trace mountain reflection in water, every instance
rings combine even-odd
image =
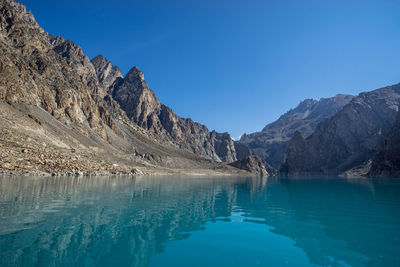
[[[228,265],[233,266],[287,265],[294,266],[320,265],[325,266],[400,266],[400,183],[395,180],[331,179],[280,179],[209,177],[47,177],[43,178],[23,177],[0,177],[0,266],[202,266],[206,264],[210,266]]]

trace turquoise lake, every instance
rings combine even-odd
[[[0,177],[0,266],[190,266],[400,266],[400,179],[356,179],[324,178],[302,179],[203,177],[159,177]]]

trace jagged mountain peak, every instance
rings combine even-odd
[[[168,107],[162,104],[152,90],[148,87],[142,71],[136,66],[127,73],[123,79],[113,85],[112,90],[112,96],[118,103],[132,121],[141,127],[155,133],[181,148],[191,151],[199,155],[219,161],[231,162],[237,159],[238,155],[235,150],[235,143],[230,137],[229,133],[218,133],[214,131],[209,131],[207,127],[190,119],[182,118],[178,116]],[[249,151],[238,145],[238,150],[240,150],[240,156],[245,156],[249,155]],[[100,58],[96,61],[105,61]]]
[[[97,71],[101,71],[107,66],[111,64],[112,65],[110,61],[105,57],[102,55],[97,55],[97,56],[92,59],[91,58],[91,63],[92,63],[96,70]]]
[[[100,62],[111,63],[106,57],[101,54],[98,55],[91,60],[93,62]]]
[[[287,143],[293,136],[296,131],[298,131],[305,135],[311,134],[315,129],[319,122],[333,115],[338,111],[342,109],[346,104],[350,102],[353,96],[340,94],[330,98],[321,98],[320,100],[310,99],[306,99],[302,101],[294,108],[279,117],[279,119],[265,126],[262,131],[249,134],[245,134],[241,137],[240,142],[246,145],[256,154],[272,166],[278,168],[283,159]]]
[[[95,130],[102,138],[106,136],[105,124],[113,128],[108,112],[104,110],[102,103],[98,98],[98,81],[93,67],[89,60],[80,47],[76,45],[71,41],[66,41],[61,37],[55,37],[45,32],[36,22],[33,17],[22,4],[9,0],[1,0],[0,5],[0,37],[2,41],[0,45],[2,52],[0,60],[0,65],[5,66],[1,70],[0,84],[6,85],[0,91],[1,98],[11,103],[24,103],[40,107],[59,120],[67,124],[72,123],[79,123],[80,130],[85,133]]]
[[[291,122],[295,122],[299,120],[319,120],[324,119],[333,115],[342,108],[354,98],[352,95],[338,94],[333,97],[327,98],[320,98],[320,100],[310,99],[306,99],[300,102],[298,106],[290,110],[283,115],[276,121],[268,125],[263,128],[262,132],[265,132],[279,125],[286,125]],[[289,138],[290,138],[296,129],[292,129],[294,130],[289,132]],[[304,129],[302,133],[312,133],[309,131]]]
[[[299,106],[298,104],[297,108],[299,107],[310,106],[318,102],[319,101],[312,98],[307,98],[309,99],[305,99],[301,101],[300,100]]]
[[[281,170],[282,174],[297,175],[332,175],[354,173],[356,169],[364,171],[364,168],[376,153],[378,144],[384,140],[384,136],[388,133],[394,122],[400,106],[400,83],[392,86],[386,87],[368,92],[361,93],[334,115],[320,122],[313,133],[302,140],[293,138],[289,143],[286,154],[285,161]]]
[[[172,110],[161,104],[155,94],[147,85],[142,72],[136,67],[132,68],[124,79],[119,69],[103,56],[98,56],[91,61],[80,47],[73,42],[62,37],[49,34],[42,29],[23,5],[11,0],[0,0],[0,114],[0,139],[8,141],[0,146],[0,153],[9,158],[0,160],[0,166],[9,161],[7,170],[26,170],[26,168],[49,172],[76,171],[95,172],[104,170],[113,171],[119,170],[125,173],[142,173],[135,168],[150,170],[159,167],[167,172],[172,168],[213,169],[222,169],[235,172],[234,168],[204,158],[220,161],[236,161],[234,142],[225,134],[211,134],[207,127],[176,115]],[[41,163],[31,167],[30,162],[38,162],[39,155]],[[22,159],[22,165],[16,162],[17,157]],[[28,146],[30,153],[25,153]]]
[[[1,8],[3,14],[7,14],[9,16],[1,17],[1,19],[3,19],[7,18],[8,22],[11,24],[15,23],[17,21],[23,21],[29,25],[35,27],[39,27],[39,26],[36,21],[34,15],[30,12],[32,11],[27,11],[26,7],[22,4],[16,1],[12,0],[0,0],[0,10]]]
[[[90,61],[93,65],[98,79],[100,83],[107,92],[110,93],[111,91],[110,87],[112,87],[115,82],[119,79],[123,79],[123,76],[119,67],[115,66],[106,58],[102,55],[99,55],[94,58]]]
[[[125,79],[128,81],[133,82],[137,82],[139,81],[145,83],[144,73],[136,66],[134,66],[134,67],[130,69],[128,73],[126,74]]]

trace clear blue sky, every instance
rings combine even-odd
[[[51,34],[63,36],[81,46],[86,54],[92,58],[98,54],[103,54],[126,73],[135,64],[144,72],[147,82],[163,103],[171,107],[178,115],[191,118],[221,132],[226,131],[237,137],[244,133],[257,131],[306,98],[328,97],[340,93],[354,94],[400,82],[400,1],[370,0],[276,0],[252,1],[218,0],[208,1],[188,0],[184,1],[152,0],[56,0],[22,0],[28,9],[32,11],[40,25]]]

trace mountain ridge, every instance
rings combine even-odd
[[[294,108],[282,115],[275,121],[265,126],[262,131],[249,134],[243,134],[239,142],[249,147],[252,152],[260,157],[275,168],[279,168],[279,166],[283,161],[287,143],[297,130],[307,135],[312,133],[321,121],[333,115],[338,111],[354,97],[350,95],[338,94],[336,96],[329,98],[321,98],[320,100],[310,99],[306,99],[302,101]]]
[[[396,84],[368,92],[361,93],[342,109],[333,116],[321,122],[317,127],[314,133],[309,136],[302,136],[298,135],[289,142],[285,157],[285,161],[280,170],[281,174],[286,175],[337,175],[351,173],[351,176],[358,174],[351,169],[358,169],[364,171],[358,175],[366,175],[369,167],[367,166],[377,152],[379,146],[394,124],[400,105],[400,84]]]
[[[282,175],[318,175],[371,176],[398,175],[398,152],[400,93],[400,83],[354,96],[339,94],[331,98],[306,99],[258,132],[242,136],[240,141],[234,141],[228,133],[219,133],[191,119],[178,116],[172,109],[160,102],[153,90],[149,87],[140,69],[134,66],[124,77],[118,67],[101,55],[90,60],[81,47],[69,40],[49,34],[38,25],[33,15],[21,4],[12,0],[0,0],[0,172],[17,174],[24,173],[49,174],[129,174],[172,173],[241,174],[273,174],[278,167]]]
[[[121,76],[115,77],[106,84],[103,83],[103,87],[111,93],[114,99],[126,113],[129,118],[136,124],[145,129],[151,131],[181,148],[194,152],[194,153],[217,161],[228,162],[237,161],[239,153],[236,153],[236,149],[240,150],[240,156],[242,157],[251,155],[244,148],[234,142],[228,133],[219,133],[214,130],[210,131],[206,126],[194,121],[189,118],[183,118],[175,114],[172,109],[160,102],[153,90],[149,88],[143,74],[137,66],[133,66],[124,77]],[[96,67],[101,60],[105,65],[120,69],[102,56],[96,56],[92,61]],[[96,68],[98,77],[104,77],[103,67]]]
[[[372,161],[369,169],[367,175],[373,177],[400,177],[400,112],[398,112],[395,122],[385,139],[379,147],[378,152],[374,157]]]
[[[5,173],[68,174],[99,174],[122,173],[129,174],[152,173],[203,173],[226,174],[244,173],[239,169],[208,159],[161,139],[159,135],[135,124],[107,91],[107,85],[122,78],[118,69],[102,64],[95,67],[80,47],[71,41],[47,33],[38,25],[31,13],[26,11],[26,7],[14,0],[0,0],[0,91],[0,137],[1,171]],[[103,77],[97,77],[98,69],[102,66]]]

